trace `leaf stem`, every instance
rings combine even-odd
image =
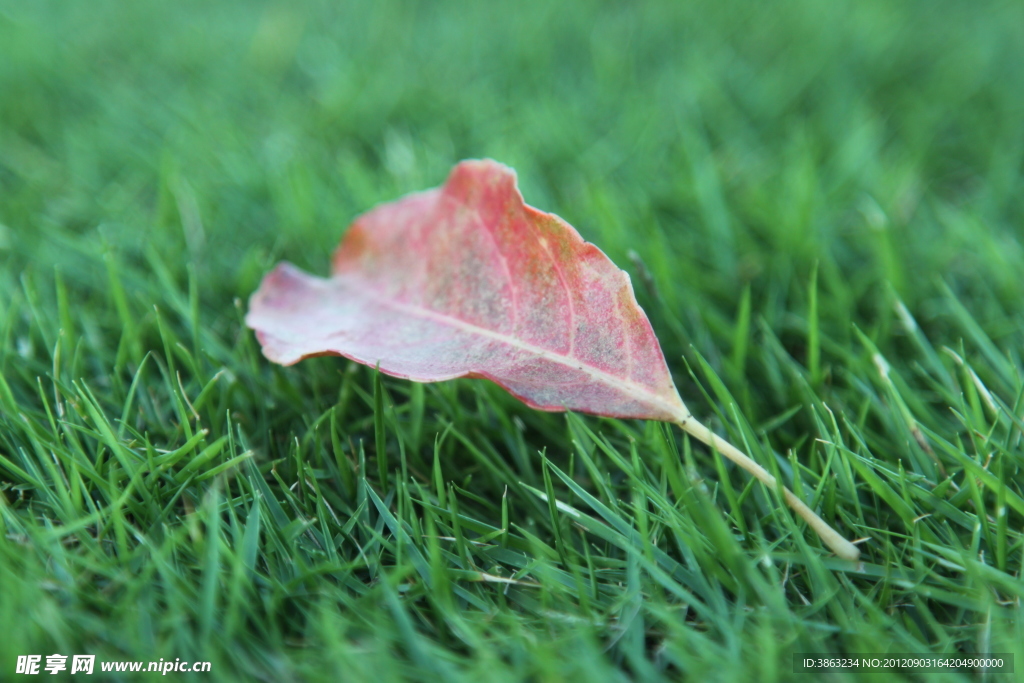
[[[726,441],[717,436],[708,428],[690,416],[687,420],[677,423],[683,430],[714,449],[740,466],[769,487],[780,491],[788,505],[821,537],[822,541],[842,559],[856,561],[859,557],[859,550],[822,519],[801,500],[787,488],[779,483],[770,473],[744,453]]]

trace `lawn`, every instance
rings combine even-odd
[[[210,661],[210,673],[168,673],[168,680],[350,681],[817,680],[794,670],[794,654],[1024,653],[1024,359],[1024,5],[1018,2],[900,1],[433,3],[392,0],[369,2],[88,2],[0,2],[0,625],[0,680],[15,680],[19,655],[96,655],[96,680],[149,680],[158,674],[101,673],[100,661]],[[534,411],[483,380],[414,385],[337,358],[316,358],[285,369],[266,361],[242,318],[261,277],[283,258],[320,275],[349,222],[375,204],[440,184],[458,159],[491,157],[516,168],[527,203],[562,216],[630,274],[683,397],[693,414],[770,470],[861,550],[860,563],[837,559],[767,487],[668,424]],[[927,680],[969,680],[978,673],[947,671]],[[987,680],[1024,680],[1024,658],[1013,673]],[[832,681],[881,675],[829,673]]]

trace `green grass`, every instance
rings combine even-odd
[[[210,680],[704,680],[811,680],[792,671],[794,652],[1014,652],[1024,681],[1022,606],[1024,254],[1024,46],[1020,3],[786,0],[779,3],[352,3],[119,3],[0,4],[0,625],[0,680],[11,679],[18,654],[93,653],[101,660],[211,660]],[[834,559],[771,491],[666,425],[534,412],[482,381],[415,386],[336,359],[314,359],[286,369],[267,363],[242,322],[247,297],[279,258],[321,273],[350,218],[381,201],[438,184],[457,159],[486,155],[516,167],[527,202],[562,215],[630,272],[690,410],[771,470],[863,550],[860,565]]]

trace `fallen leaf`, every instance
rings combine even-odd
[[[681,400],[649,321],[635,299],[628,275],[560,218],[526,205],[516,186],[515,172],[500,163],[486,160],[458,163],[443,186],[379,206],[356,219],[334,255],[331,278],[319,278],[283,262],[267,275],[250,301],[246,324],[255,330],[266,358],[288,366],[310,356],[339,355],[380,369],[383,373],[426,383],[468,376],[493,380],[530,406],[544,410],[568,410],[622,418],[653,419],[675,423],[784,494],[786,500],[842,558],[855,559],[859,552],[759,465],[694,419]]]

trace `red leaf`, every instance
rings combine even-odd
[[[444,186],[377,207],[355,221],[334,256],[330,279],[311,276],[284,262],[268,275],[251,299],[246,324],[254,329],[268,359],[287,365],[318,355],[341,355],[393,375],[427,383],[466,376],[491,379],[533,407],[546,410],[571,410],[614,417],[670,420],[782,493],[787,502],[841,558],[856,559],[859,552],[762,467],[692,417],[676,391],[651,325],[636,302],[628,276],[563,220],[523,204],[512,169],[486,159],[457,164]]]
[[[321,280],[284,262],[268,275],[252,298],[246,323],[256,331],[268,359],[287,365],[313,355],[337,354],[374,367],[389,375],[427,382],[470,376],[491,379],[533,407],[548,410],[570,410],[616,417],[682,421],[689,415],[676,390],[651,325],[635,299],[628,276],[559,217],[525,206],[512,170],[493,161],[465,161],[455,167],[444,186],[377,207],[356,220],[333,257],[333,277]]]

